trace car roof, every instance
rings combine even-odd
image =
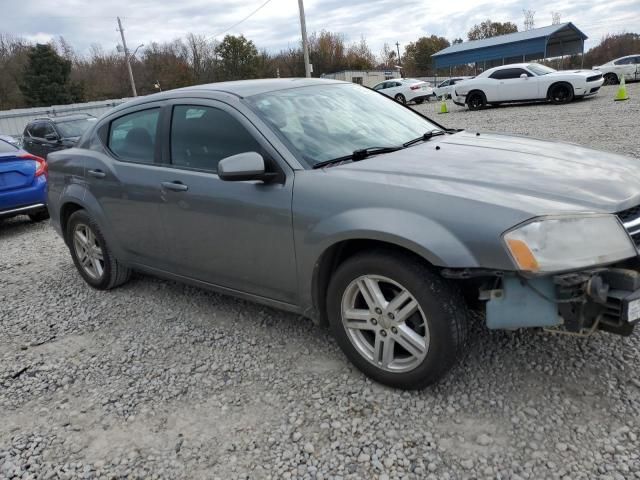
[[[271,78],[267,79],[260,79],[229,81],[198,85],[169,90],[141,97],[128,101],[113,109],[112,112],[117,112],[130,107],[155,101],[165,100],[187,95],[191,93],[200,95],[208,93],[228,94],[233,95],[239,98],[245,98],[265,93],[318,85],[354,85],[350,82],[320,78]]]
[[[82,120],[82,119],[95,118],[91,115],[86,113],[76,113],[72,114],[56,116],[45,116],[36,118],[30,121],[29,124],[36,122],[45,121],[51,121],[54,123],[62,123],[67,121]]]

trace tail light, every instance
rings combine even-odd
[[[48,167],[47,163],[45,159],[31,154],[24,154],[17,157],[24,160],[30,160],[36,162],[36,167],[35,176],[37,177],[43,175],[46,177],[48,176]]]
[[[421,89],[422,85],[414,85],[409,88],[412,90],[417,90]]]

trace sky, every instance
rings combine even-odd
[[[225,33],[242,34],[254,41],[259,49],[265,48],[272,52],[299,44],[300,35],[297,0],[271,0],[247,20],[230,29],[235,24],[246,17],[263,4],[264,0],[0,0],[0,33],[11,34],[33,41],[46,42],[61,35],[81,54],[88,54],[91,44],[99,44],[107,51],[113,50],[120,42],[115,16],[122,17],[128,47],[132,50],[141,44],[173,40],[192,32],[221,40]],[[466,39],[466,32],[475,24],[489,18],[495,21],[513,21],[523,30],[523,9],[535,10],[535,27],[551,25],[552,12],[560,12],[562,22],[571,21],[588,36],[586,49],[597,44],[605,33],[640,32],[640,0],[538,0],[534,2],[470,0],[440,1],[408,0],[305,0],[308,33],[325,29],[343,34],[348,42],[357,41],[364,36],[375,54],[379,54],[385,42],[392,45],[399,41],[401,52],[406,44],[422,36],[435,34],[452,40],[458,37]]]

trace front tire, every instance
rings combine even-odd
[[[474,92],[469,95],[467,99],[467,103],[469,110],[478,110],[486,107],[486,99],[485,95],[481,92]]]
[[[381,250],[355,255],[340,265],[332,277],[327,294],[327,309],[332,332],[342,350],[354,365],[372,379],[383,384],[402,389],[421,389],[438,381],[461,357],[466,343],[468,322],[466,304],[457,288],[409,255]]]
[[[558,105],[568,103],[572,101],[574,97],[574,93],[573,89],[570,85],[562,83],[562,84],[553,85],[549,91],[549,98],[553,104]]]
[[[67,223],[65,239],[69,248],[75,265],[83,279],[92,287],[99,290],[106,290],[114,288],[128,281],[131,271],[116,259],[109,248],[97,223],[82,209],[72,214]]]
[[[406,99],[404,95],[402,94],[399,94],[395,95],[394,99],[398,102],[404,105],[405,103],[406,105]]]

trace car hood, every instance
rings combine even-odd
[[[581,70],[562,70],[550,73],[544,76],[560,76],[570,74],[582,76],[587,77],[587,76],[591,76],[595,73],[594,72],[593,70],[579,69]]]
[[[325,169],[333,175],[352,175],[355,180],[378,182],[386,185],[436,192],[519,209],[535,214],[548,214],[560,211],[616,212],[640,204],[640,164],[636,159],[561,142],[551,142],[524,136],[487,133],[461,132],[457,134],[434,138],[427,142],[389,154],[369,158],[363,161]]]

